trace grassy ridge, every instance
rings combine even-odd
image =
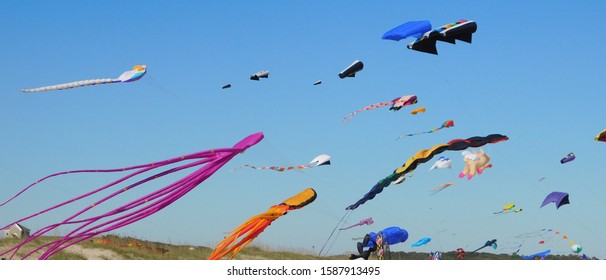
[[[114,235],[108,235],[81,242],[52,256],[50,260],[76,260],[99,259],[134,260],[205,260],[210,256],[212,248],[201,246],[175,245],[151,241],[146,241],[129,237],[122,237]],[[247,246],[233,259],[242,260],[347,260],[350,255],[337,255],[325,257],[319,257],[310,253],[281,250],[277,251],[256,246]],[[520,256],[516,255],[484,253],[465,254],[465,260],[521,260]],[[392,260],[428,260],[430,256],[426,253],[412,252],[391,252],[388,258]],[[41,237],[24,246],[20,252],[28,252],[44,244],[57,239],[57,237]],[[0,250],[4,251],[19,243],[19,239],[6,238],[0,240]],[[571,254],[566,256],[558,255],[549,255],[545,259],[558,260],[578,260],[580,256]],[[456,260],[456,252],[442,252],[443,260]],[[23,257],[24,253],[19,253],[12,259],[19,259]],[[35,259],[41,254],[37,253],[27,259]],[[10,254],[2,257],[10,258]],[[370,259],[377,259],[372,255]]]

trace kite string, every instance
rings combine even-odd
[[[322,253],[325,247],[331,239],[336,230],[340,227],[341,224],[345,225],[346,217],[348,217],[354,211],[346,211],[346,212],[336,225],[334,228],[326,241],[319,252],[318,255],[320,258],[322,255]],[[326,253],[327,255],[327,252]]]

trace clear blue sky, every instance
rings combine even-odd
[[[434,240],[417,251],[450,251],[460,247],[471,251],[494,237],[502,248],[487,252],[510,253],[518,241],[511,236],[547,228],[559,230],[583,246],[583,253],[606,259],[604,216],[606,202],[604,163],[606,144],[592,140],[605,127],[604,118],[603,47],[606,43],[602,25],[606,4],[600,1],[498,2],[466,1],[350,1],[346,3],[322,1],[173,1],[126,2],[122,1],[4,1],[0,3],[0,112],[3,132],[0,141],[0,176],[2,201],[41,177],[64,170],[121,167],[150,162],[208,149],[231,146],[245,136],[261,130],[266,135],[264,141],[240,155],[182,199],[156,215],[115,232],[144,239],[212,247],[240,223],[310,186],[319,193],[316,202],[276,220],[253,244],[278,249],[317,252],[350,205],[419,150],[454,139],[498,133],[509,136],[509,141],[482,147],[492,158],[493,168],[470,181],[456,177],[464,165],[459,151],[442,154],[453,159],[453,169],[427,171],[434,160],[420,166],[404,184],[390,187],[352,213],[349,224],[371,216],[376,224],[342,232],[329,253],[355,252],[355,238],[394,225],[407,229],[410,236],[406,243],[394,246],[393,250],[413,251],[409,245],[426,236]],[[435,27],[461,19],[474,20],[479,24],[471,45],[438,43],[438,56],[407,50],[408,39],[398,42],[381,40],[382,33],[409,20],[430,20]],[[2,209],[2,225],[100,186],[122,176],[91,174],[59,177],[38,186]],[[19,93],[20,89],[94,78],[112,78],[138,64],[147,64],[149,73],[136,83],[106,85],[32,94]],[[248,169],[231,171],[241,165],[303,165],[322,152],[332,156],[332,165],[299,172],[281,173]],[[360,113],[346,126],[341,118],[359,108],[408,94],[417,94],[420,103],[394,113],[385,108]],[[77,205],[23,224],[35,230],[83,208]],[[561,242],[539,246],[536,240],[525,243],[519,254],[529,254],[548,249],[568,255],[568,244]],[[539,209],[544,196],[553,191],[569,192],[571,204],[556,210],[553,204]],[[357,58],[366,66],[355,78],[339,79],[337,74]],[[400,134],[431,130],[451,118],[456,127],[395,141]],[[498,216],[491,214],[510,201],[524,209],[523,213]],[[128,201],[162,186],[157,184],[151,184],[131,193]],[[248,76],[260,70],[270,70],[269,80],[249,81]],[[453,180],[456,185],[431,197],[429,189]],[[558,161],[572,151],[577,160],[563,165]],[[426,107],[428,112],[411,116],[410,108]],[[232,83],[232,89],[221,90],[225,83]],[[182,173],[163,182],[168,183],[187,173]]]

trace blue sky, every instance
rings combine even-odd
[[[350,214],[348,224],[372,216],[376,224],[341,232],[329,253],[355,252],[355,238],[394,225],[407,229],[410,239],[393,250],[412,251],[410,244],[425,236],[434,239],[427,246],[413,249],[420,251],[474,250],[489,239],[497,238],[502,248],[493,252],[510,253],[520,243],[513,236],[547,228],[561,231],[583,246],[583,253],[606,259],[603,218],[605,200],[603,162],[606,144],[592,140],[603,128],[604,85],[600,70],[605,62],[600,48],[606,44],[601,14],[606,4],[598,1],[502,2],[460,1],[408,2],[399,1],[299,2],[190,1],[129,3],[121,1],[5,1],[0,4],[0,62],[0,113],[3,119],[0,158],[1,197],[7,198],[41,177],[64,170],[121,167],[151,162],[204,150],[230,146],[251,133],[262,131],[266,139],[236,158],[186,196],[158,214],[114,233],[163,242],[213,246],[242,222],[306,188],[313,187],[319,195],[315,202],[276,221],[252,244],[317,253],[346,210],[378,181],[390,174],[417,151],[454,139],[498,133],[509,136],[508,141],[482,147],[492,158],[493,168],[470,181],[456,177],[464,165],[459,151],[442,154],[453,159],[453,169],[427,171],[434,160],[420,166],[404,184],[392,186]],[[409,20],[430,20],[435,28],[460,19],[474,20],[479,24],[472,43],[438,44],[438,56],[407,50],[408,38],[399,42],[381,40],[382,33]],[[4,208],[3,224],[105,184],[121,175],[82,174],[56,178],[38,186]],[[149,73],[136,83],[97,86],[25,95],[20,89],[94,78],[112,78],[138,64],[147,64]],[[408,94],[417,94],[420,103],[394,113],[385,108],[359,113],[347,126],[340,123],[344,116],[360,108]],[[323,152],[332,156],[332,166],[281,173],[248,169],[231,171],[243,164],[283,166],[305,164]],[[526,255],[547,249],[566,254],[570,252],[565,241],[541,246],[529,239],[519,252]],[[556,210],[553,205],[539,209],[544,196],[553,191],[569,192],[571,204]],[[83,208],[77,205],[25,223],[34,230]],[[337,74],[357,58],[366,65],[356,78],[339,79]],[[431,130],[451,118],[456,127],[394,141],[401,134]],[[498,216],[491,214],[511,201],[525,210],[521,213]],[[162,186],[149,183],[144,189],[133,191],[127,202]],[[249,81],[248,76],[260,70],[270,70],[269,80]],[[432,197],[429,190],[438,185],[455,180],[454,186]],[[563,165],[558,161],[572,151],[577,160]],[[410,108],[426,107],[428,112],[411,116]],[[188,173],[181,173],[161,183],[169,183]],[[227,82],[233,85],[227,91],[220,88]]]

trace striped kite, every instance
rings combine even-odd
[[[413,136],[421,134],[430,133],[432,133],[442,129],[445,128],[453,127],[454,126],[454,122],[453,120],[449,120],[445,122],[439,127],[425,132],[420,132],[411,134],[403,135],[399,136],[396,140],[398,140],[404,136]]]
[[[261,166],[259,167],[247,164],[242,165],[238,168],[233,169],[234,171],[241,169],[245,167],[249,167],[258,170],[273,170],[278,172],[282,172],[296,169],[296,170],[313,168],[313,167],[325,165],[329,165],[332,163],[330,162],[331,158],[330,155],[323,154],[316,157],[307,165],[290,166],[286,167],[274,166]]]
[[[400,97],[396,98],[391,101],[385,102],[376,103],[355,111],[351,113],[344,117],[343,123],[347,123],[357,114],[361,112],[375,109],[391,105],[393,106],[389,110],[399,111],[403,107],[410,105],[415,104],[419,101],[418,100],[416,95],[407,95]]]
[[[285,215],[291,210],[299,209],[311,203],[316,199],[317,195],[314,189],[309,188],[279,204],[272,206],[264,213],[252,217],[247,221],[232,231],[230,235],[217,244],[210,256],[208,260],[218,260],[230,253],[229,259],[233,259],[238,252],[251,242],[278,218]]]
[[[496,143],[508,140],[508,137],[500,134],[492,134],[485,137],[481,137],[477,136],[466,139],[455,139],[445,144],[439,144],[434,146],[427,150],[421,150],[419,151],[405,162],[401,167],[396,169],[393,173],[376,183],[369,192],[356,202],[347,207],[346,210],[354,210],[366,202],[374,198],[378,194],[382,192],[384,188],[408,173],[416,169],[417,166],[430,160],[435,156],[445,151],[455,151],[464,150],[471,147],[473,148],[480,147],[492,143]]]
[[[138,80],[142,78],[146,73],[146,65],[135,65],[132,70],[127,71],[123,73],[117,78],[111,78],[97,79],[85,80],[67,83],[56,85],[46,86],[37,88],[27,89],[22,89],[21,92],[31,93],[34,92],[39,92],[53,90],[62,90],[69,89],[77,87],[97,85],[103,84],[116,83],[122,83],[133,82]]]

